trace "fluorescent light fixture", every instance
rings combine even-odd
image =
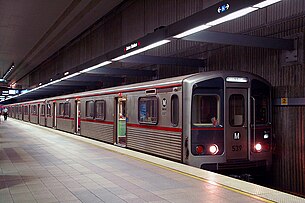
[[[65,72],[64,74],[65,76],[69,74],[69,72]]]
[[[235,19],[248,14],[254,11],[258,10],[258,8],[248,7],[243,9],[242,9],[232,13],[220,18],[210,22],[205,25],[212,26],[214,26],[222,23],[225,22]]]
[[[81,73],[85,73],[90,71],[101,67],[104,66],[108,65],[112,63],[111,61],[105,61],[101,63],[88,68],[81,71],[79,72]]]
[[[131,56],[134,55],[138,54],[143,52],[154,48],[168,43],[171,41],[169,40],[164,40],[157,42],[147,46],[131,52],[115,58],[111,60],[114,61],[118,61]]]
[[[247,83],[248,82],[248,78],[242,77],[227,77],[226,80],[228,82],[243,83]]]
[[[204,25],[201,25],[192,29],[186,31],[175,36],[173,37],[176,38],[182,38],[189,35],[193,34],[206,29],[211,27],[211,26],[203,24]]]
[[[0,82],[5,82],[5,79],[0,79]]]
[[[264,1],[253,6],[253,7],[258,8],[263,8],[276,3],[282,1],[280,0],[267,0],[265,1]]]
[[[65,77],[64,77],[58,80],[60,81],[57,82],[64,80],[77,76],[81,74],[80,72],[75,72],[77,73],[74,73]],[[47,83],[50,84],[52,83]],[[55,80],[54,82],[56,82]],[[54,84],[53,82],[52,84]]]

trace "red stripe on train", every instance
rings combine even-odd
[[[127,126],[129,127],[142,128],[154,130],[160,130],[164,131],[177,132],[182,132],[182,129],[180,128],[167,127],[157,126],[142,125],[136,124],[129,124],[128,122]]]
[[[97,120],[85,119],[81,119],[81,121],[87,122],[98,123],[109,124],[113,125],[115,123],[113,122],[107,121]]]
[[[68,120],[74,120],[74,118],[62,117],[56,117],[56,118]]]
[[[196,131],[194,130],[199,131],[222,131],[225,129],[223,128],[218,128],[214,127],[216,128],[193,128],[190,130]]]

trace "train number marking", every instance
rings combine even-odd
[[[232,147],[232,151],[237,152],[237,151],[241,151],[242,149],[242,145],[233,145]]]

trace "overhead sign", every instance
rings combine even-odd
[[[281,105],[288,105],[288,98],[281,98]]]
[[[225,4],[223,5],[219,7],[218,7],[217,11],[219,12],[217,13],[223,13],[227,11],[228,9],[229,11],[230,5],[229,4]]]
[[[133,43],[129,45],[124,48],[124,52],[126,52],[132,49],[139,47],[141,44],[140,42],[137,42]]]

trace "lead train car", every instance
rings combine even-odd
[[[9,105],[9,110],[16,109],[21,106],[23,120],[49,127],[96,139],[104,142],[155,155],[197,167],[212,170],[221,170],[243,168],[270,167],[272,158],[271,147],[271,88],[268,82],[258,76],[243,72],[225,72],[207,72],[155,81],[92,91]],[[13,112],[8,115],[15,117]]]

